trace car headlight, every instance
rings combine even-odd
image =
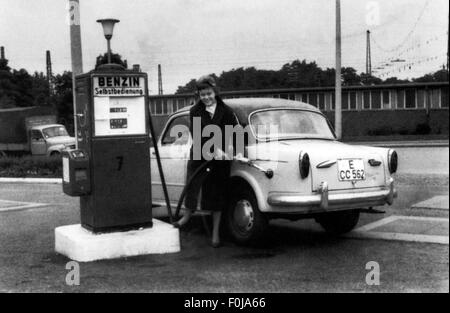
[[[388,165],[389,171],[391,174],[396,173],[398,166],[398,156],[396,151],[392,149],[391,148],[388,152]]]
[[[303,179],[307,178],[309,174],[310,166],[310,161],[308,153],[300,152],[299,157],[299,166],[300,174],[302,178]]]

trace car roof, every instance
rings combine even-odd
[[[224,103],[230,107],[234,111],[238,118],[240,123],[243,125],[247,124],[249,114],[253,112],[258,110],[271,109],[281,109],[281,108],[309,110],[314,112],[321,113],[319,109],[309,104],[303,102],[284,99],[274,98],[235,98],[233,99],[223,99]],[[189,111],[192,106],[188,106],[181,109],[176,112],[177,113]]]

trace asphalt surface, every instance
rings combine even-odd
[[[424,175],[435,174],[444,174],[449,175],[449,145],[448,140],[442,140],[430,141],[408,141],[386,142],[351,142],[352,145],[365,145],[381,147],[394,149],[398,154],[399,162],[398,173],[405,174],[420,174]]]
[[[0,292],[231,292],[449,292],[449,245],[366,239],[335,238],[327,236],[313,220],[293,222],[278,220],[271,223],[269,236],[260,247],[240,247],[226,240],[223,247],[216,249],[209,246],[200,218],[193,221],[181,233],[181,252],[174,254],[141,256],[115,260],[80,263],[80,286],[68,286],[65,279],[68,272],[65,267],[69,259],[54,252],[54,227],[79,223],[79,199],[63,195],[61,185],[43,184],[14,184],[0,183],[0,200],[45,203],[49,206],[9,212],[0,212]],[[397,182],[399,197],[393,207],[386,207],[387,213],[382,215],[363,215],[357,227],[391,215],[409,215],[434,216],[448,218],[448,212],[409,209],[413,204],[438,195],[449,195],[449,175],[398,175]],[[366,285],[366,264],[371,261],[379,262],[381,274],[379,287]]]

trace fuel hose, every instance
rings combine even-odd
[[[194,181],[205,169],[208,170],[207,167],[215,160],[214,159],[207,161],[196,169],[192,175],[187,181],[183,189],[178,202],[175,214],[175,218],[179,218],[179,213],[186,194],[188,188]],[[266,177],[270,179],[274,176],[273,170],[269,169],[265,169],[257,165],[253,162],[248,159],[243,157],[239,158],[234,157],[232,158],[225,158],[228,160],[235,160],[247,165],[255,168],[264,173],[265,173]]]
[[[207,161],[197,168],[192,175],[187,181],[183,189],[178,202],[175,214],[175,218],[179,218],[179,214],[181,209],[182,204],[186,195],[187,190],[189,186],[193,183],[196,178],[198,178],[201,173],[205,170],[207,171],[207,167],[215,160],[213,159],[214,160]]]

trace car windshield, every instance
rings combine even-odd
[[[251,115],[250,122],[253,131],[258,139],[262,140],[300,138],[313,138],[334,140],[335,137],[325,117],[320,114],[310,111],[291,109],[276,109],[278,110],[273,110],[257,112]]]
[[[68,136],[68,134],[64,126],[56,126],[55,127],[51,127],[44,129],[43,130],[44,137],[47,138],[62,136]]]

